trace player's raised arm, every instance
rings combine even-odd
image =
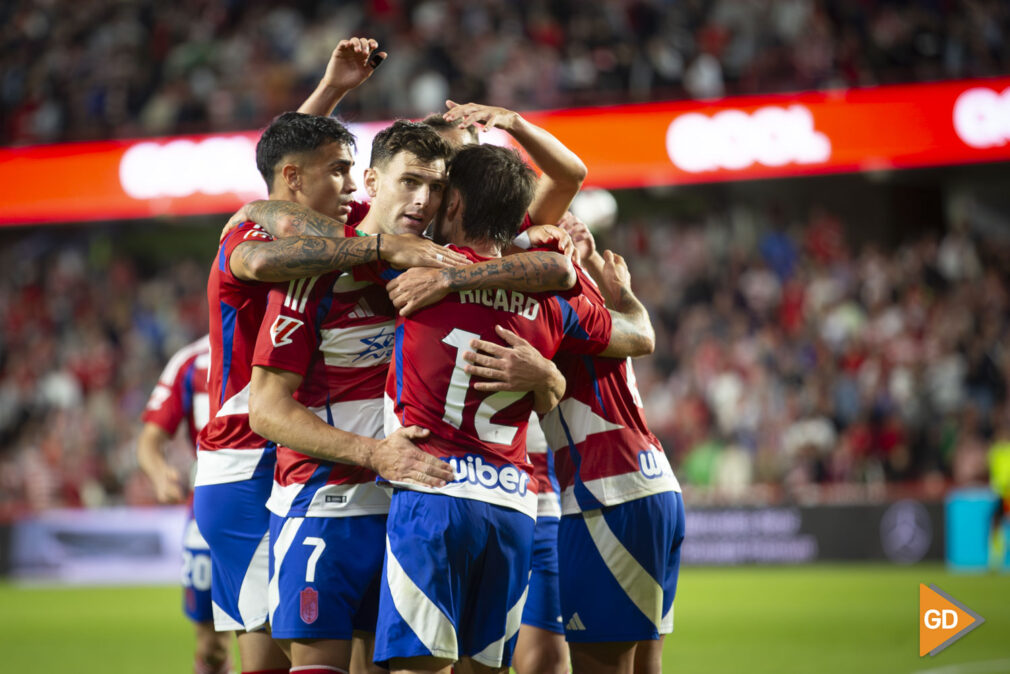
[[[347,93],[367,80],[386,57],[386,52],[377,52],[378,44],[374,39],[357,37],[340,41],[332,53],[324,74],[316,88],[298,109],[298,112],[316,115],[329,116]]]
[[[456,122],[463,126],[476,125],[484,129],[497,127],[506,131],[518,142],[542,172],[529,211],[530,218],[534,224],[552,224],[557,222],[567,210],[572,200],[579,190],[587,174],[587,168],[580,158],[546,130],[533,124],[517,113],[503,108],[472,103],[458,104],[452,101],[446,101],[449,110],[443,115],[446,120]]]
[[[570,259],[562,254],[546,251],[534,251],[481,262],[467,266],[438,269],[416,267],[401,274],[387,285],[391,300],[401,316],[408,316],[420,309],[440,300],[450,292],[494,288],[527,292],[566,290],[574,286],[576,275]]]
[[[292,397],[304,378],[299,374],[275,368],[255,366],[253,370],[249,405],[251,429],[263,437],[317,459],[363,466],[389,480],[404,481],[434,487],[442,486],[454,478],[449,465],[418,449],[410,440],[425,437],[428,431],[415,427],[404,428],[382,440],[369,438],[342,430],[329,425]]]
[[[603,266],[598,272],[599,280],[594,276],[604,296],[613,322],[610,343],[599,355],[613,357],[635,357],[651,354],[655,347],[655,333],[646,309],[632,292],[629,272],[623,257],[608,250],[602,254]]]

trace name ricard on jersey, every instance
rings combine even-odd
[[[533,297],[529,297],[518,291],[509,291],[501,289],[485,289],[481,290],[467,290],[458,292],[460,304],[480,304],[495,310],[506,311],[516,314],[530,320],[534,320],[538,314],[540,305],[539,300]]]

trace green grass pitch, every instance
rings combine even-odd
[[[939,565],[900,567],[855,565],[797,567],[683,568],[676,606],[676,630],[666,641],[664,671],[677,674],[712,673],[829,673],[859,674],[929,672],[937,674],[980,674],[1010,671],[1010,575],[952,575]],[[0,671],[16,672],[181,674],[191,670],[192,633],[179,608],[180,592],[174,587],[58,589],[0,585]],[[933,583],[984,616],[987,622],[935,657],[918,658],[918,583]]]

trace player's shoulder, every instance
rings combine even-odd
[[[199,339],[181,348],[170,358],[161,375],[159,382],[170,386],[175,379],[200,357],[210,353],[210,344],[209,335],[205,335]]]

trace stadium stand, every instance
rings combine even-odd
[[[384,119],[397,116],[421,116],[442,107],[444,99],[489,101],[516,110],[856,86],[994,75],[1010,71],[1010,7],[1000,0],[962,0],[921,3],[886,1],[809,0],[681,2],[658,0],[594,3],[573,0],[498,2],[420,1],[347,3],[325,0],[284,3],[257,0],[227,3],[202,0],[68,3],[55,0],[15,0],[0,6],[0,144],[14,144],[246,129],[265,125],[277,110],[292,109],[312,90],[333,45],[333,35],[374,35],[392,56],[379,77],[340,110],[349,119]],[[468,36],[465,50],[448,36]]]

